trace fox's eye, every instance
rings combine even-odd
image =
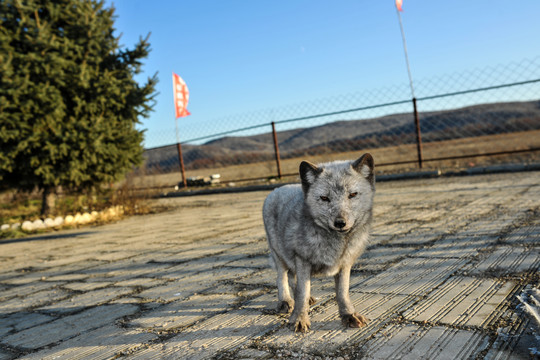
[[[326,196],[320,196],[320,199],[325,202],[329,202],[331,200]]]
[[[359,194],[356,192],[352,193],[350,193],[349,196],[349,198],[353,198],[357,196]]]

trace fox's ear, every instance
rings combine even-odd
[[[351,164],[352,168],[372,183],[374,179],[374,172],[373,174],[374,166],[374,159],[370,153],[366,153],[358,159]]]
[[[323,170],[319,168],[315,165],[307,161],[302,161],[300,165],[299,170],[301,180],[304,191],[307,191],[310,185],[314,183],[314,182],[318,176]]]

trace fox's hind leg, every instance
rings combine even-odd
[[[296,284],[296,278],[294,274],[290,271],[288,273],[289,280],[289,286],[293,294],[294,292],[295,294]],[[317,301],[313,296],[310,296],[309,299],[309,304],[310,306],[314,305]]]
[[[296,278],[295,299],[295,305],[293,311],[289,320],[289,324],[295,332],[302,332],[304,333],[309,331],[311,325],[308,313],[311,283],[311,264],[296,256],[295,261]]]
[[[277,274],[278,302],[279,300],[277,311],[280,313],[290,313],[293,309],[294,305],[294,301],[291,296],[290,291],[289,282],[289,278],[291,275],[290,271],[280,259],[274,257],[274,261],[276,266]]]

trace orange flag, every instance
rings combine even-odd
[[[174,73],[173,74],[173,89],[175,106],[175,110],[176,118],[183,117],[190,115],[190,113],[187,109],[189,98],[189,91],[186,84],[181,77]]]
[[[397,9],[399,10],[397,11],[403,11],[402,8],[402,0],[395,0],[395,4]]]

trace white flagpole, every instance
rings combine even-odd
[[[396,11],[398,16],[401,33],[406,64],[409,80],[411,91],[412,97],[415,98],[415,95],[413,83],[413,79],[411,73],[408,55],[406,41],[402,21],[400,10],[399,10],[396,5]]]
[[[421,135],[421,131],[419,117],[417,107],[417,103],[414,90],[413,79],[411,73],[408,55],[405,36],[401,16],[400,11],[401,5],[401,1],[396,0],[396,11],[398,16],[402,39],[404,52],[406,63],[410,86],[413,106],[416,135],[418,165],[421,170],[423,167],[423,149]],[[398,5],[398,1],[400,2],[399,8]]]

